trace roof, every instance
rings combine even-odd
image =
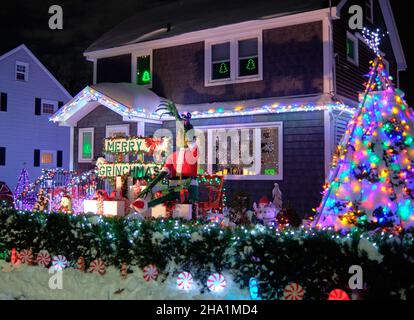
[[[69,99],[73,98],[70,94],[63,86],[51,73],[40,61],[24,44],[22,44],[17,47],[11,50],[0,56],[0,61],[8,57],[21,50],[22,50],[40,67],[45,73],[61,90],[67,97]]]
[[[103,35],[86,49],[85,53],[100,50],[131,44],[171,37],[186,33],[247,21],[265,19],[321,9],[329,7],[329,0],[257,0],[253,1],[239,0],[183,0],[141,11]],[[332,0],[332,5],[336,5],[339,1]]]
[[[89,113],[99,105],[103,105],[122,116],[129,118],[135,117],[149,119],[160,119],[155,110],[164,99],[160,97],[148,89],[138,85],[129,83],[101,83],[91,86],[87,86],[72,99],[58,110],[50,119],[52,122],[61,122],[65,124],[73,125]]]

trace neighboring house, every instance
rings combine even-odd
[[[321,198],[321,192],[334,148],[345,131],[348,122],[358,104],[358,94],[363,90],[373,53],[364,42],[360,32],[348,30],[349,5],[360,4],[365,12],[364,25],[389,32],[381,46],[391,74],[398,84],[398,73],[407,67],[390,5],[388,0],[344,1],[303,0],[211,1],[182,1],[141,12],[105,34],[88,48],[84,54],[94,65],[94,83],[80,93],[54,116],[53,120],[73,129],[73,167],[85,171],[94,157],[101,155],[103,137],[116,133],[150,135],[158,128],[175,128],[175,122],[170,119],[161,119],[153,113],[161,97],[173,100],[182,112],[192,111],[194,127],[205,130],[208,165],[200,166],[202,172],[226,174],[226,188],[229,195],[240,190],[248,191],[256,201],[263,195],[270,197],[274,182],[279,183],[284,203],[288,201],[302,214],[317,206]],[[241,128],[249,128],[252,139],[249,149],[256,151],[251,167],[216,165],[215,160],[215,138],[220,128],[233,129],[240,138]],[[143,88],[148,90],[144,100],[139,100]],[[234,139],[227,147],[238,142]]]
[[[72,97],[25,45],[21,45],[16,48],[0,56],[0,92],[1,96],[0,109],[0,180],[5,181],[13,191],[20,172],[24,166],[28,171],[32,181],[40,176],[43,168],[69,168],[69,161],[70,129],[48,121],[50,116]]]

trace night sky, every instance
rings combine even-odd
[[[92,65],[83,56],[83,51],[101,35],[139,10],[177,0],[120,0],[114,1],[86,0],[3,0],[0,9],[0,55],[23,43],[30,49],[65,87],[73,95],[77,93],[84,87],[92,82]],[[410,45],[412,37],[412,31],[408,23],[412,17],[406,1],[398,0],[390,0],[393,7],[408,65],[407,71],[400,73],[400,85],[402,90],[406,92],[406,99],[413,106],[414,100],[414,46]],[[49,6],[55,4],[62,5],[64,20],[63,30],[49,30],[48,25],[49,16],[48,11]]]

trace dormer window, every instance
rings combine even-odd
[[[211,41],[207,40],[205,43],[205,86],[209,86],[263,80],[262,59],[262,37],[260,32],[255,34],[241,38],[219,39]]]
[[[132,55],[132,69],[133,67],[132,81],[138,85],[143,86],[150,88],[152,85],[152,56],[151,52],[137,53]]]
[[[24,62],[16,61],[15,68],[15,79],[21,81],[28,81],[28,74],[29,64]]]
[[[359,65],[359,47],[358,38],[349,32],[347,32],[346,45],[346,51],[347,61],[348,61],[356,65]]]

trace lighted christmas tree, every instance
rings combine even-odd
[[[28,171],[24,168],[23,168],[20,173],[19,175],[17,184],[14,191],[14,198],[15,200],[21,197],[23,193],[23,192],[27,191],[28,188],[30,184],[29,176],[28,175]]]
[[[380,56],[372,64],[365,93],[361,96],[359,109],[350,122],[334,156],[332,167],[315,222],[319,226],[334,226],[338,228],[351,228],[357,226],[389,227],[406,228],[414,225],[414,151],[412,147],[414,142],[414,114],[403,99],[404,94],[400,89],[395,89]]]

